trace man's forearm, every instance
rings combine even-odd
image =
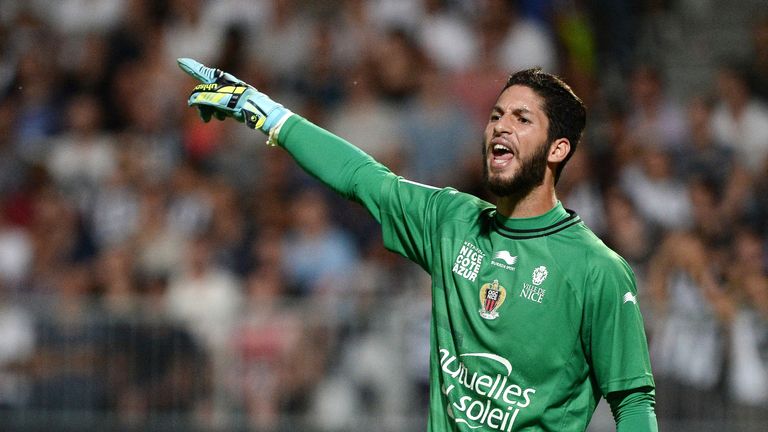
[[[376,219],[380,221],[380,201],[384,184],[395,177],[387,168],[377,162],[373,158],[343,139],[317,126],[297,115],[292,115],[281,127],[276,142],[291,154],[300,166],[307,172],[345,197],[362,203]]]
[[[607,399],[612,411],[616,424],[616,428],[617,432],[658,432],[658,426],[654,408],[655,406],[655,397],[653,389],[649,388],[645,388],[624,392],[618,392],[609,394]]]

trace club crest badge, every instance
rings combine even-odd
[[[499,284],[498,280],[495,280],[491,283],[483,284],[480,290],[480,298],[481,308],[478,310],[482,318],[490,320],[496,319],[499,316],[498,309],[503,303],[506,297],[506,289]]]
[[[540,267],[535,268],[532,275],[532,283],[537,286],[541,285],[548,275],[547,267],[543,266],[538,266]]]

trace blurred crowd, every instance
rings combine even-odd
[[[300,170],[283,151],[264,146],[265,137],[232,121],[203,123],[185,103],[193,82],[175,66],[176,57],[191,57],[233,73],[303,116],[354,143],[399,174],[418,182],[451,187],[494,200],[482,187],[480,136],[490,110],[510,71],[538,65],[565,78],[590,107],[587,132],[558,185],[558,197],[631,264],[637,275],[657,383],[660,421],[740,418],[768,420],[768,26],[768,5],[746,0],[724,8],[719,2],[679,0],[325,0],[307,3],[297,0],[0,0],[0,413],[108,412],[138,429],[157,418],[222,426],[235,412],[247,426],[270,431],[294,417],[313,419],[313,426],[335,428],[364,412],[397,430],[404,430],[393,417],[424,414],[428,359],[429,282],[421,269],[383,249],[378,226],[360,206],[335,196]]]

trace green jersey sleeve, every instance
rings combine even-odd
[[[433,245],[434,235],[440,222],[438,214],[445,213],[443,208],[451,195],[460,196],[454,189],[448,188],[442,189],[399,178],[384,191],[384,198],[382,209],[382,228],[384,244],[390,250],[400,254],[414,261],[430,274],[434,271],[434,256],[432,252],[438,245]]]
[[[303,169],[344,197],[361,203],[383,226],[383,239],[387,248],[412,260],[428,271],[431,265],[430,246],[436,204],[441,196],[457,192],[450,189],[440,189],[406,180],[393,174],[390,170],[350,143],[294,114],[282,127],[278,139],[279,145],[286,149]]]
[[[287,150],[296,161],[305,171],[319,180],[344,197],[359,202],[379,221],[381,220],[380,206],[383,189],[397,178],[393,173],[361,150],[339,137],[294,114],[282,126],[278,140],[280,146]]]
[[[585,330],[586,350],[590,358],[598,384],[603,395],[613,392],[629,390],[641,387],[654,387],[643,321],[637,300],[637,290],[634,274],[626,262],[614,252],[594,256],[588,268],[585,310]]]
[[[607,396],[607,400],[613,413],[617,428],[617,432],[658,432],[658,427],[654,409],[655,405],[655,391],[646,387],[628,391],[611,393]]]

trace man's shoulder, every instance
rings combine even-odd
[[[483,213],[495,208],[494,205],[474,195],[460,191],[452,187],[436,187],[427,185],[401,178],[398,181],[426,188],[433,189],[432,197],[435,209],[440,215],[450,219],[472,219]]]
[[[483,199],[471,194],[459,191],[451,187],[448,187],[443,189],[446,195],[449,205],[460,207],[465,207],[469,210],[475,210],[479,212],[483,212],[489,209],[495,208],[495,206],[487,201],[483,200]]]
[[[589,264],[587,267],[599,269],[627,269],[628,265],[622,256],[606,244],[588,227],[582,222],[563,233],[562,250],[566,250],[581,257],[582,262],[586,262]]]

